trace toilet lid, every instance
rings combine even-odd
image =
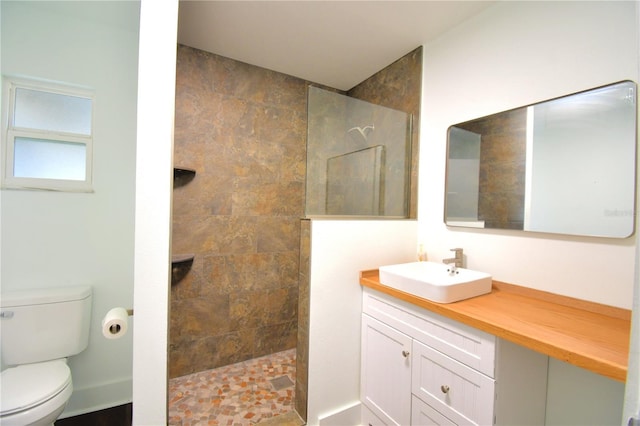
[[[1,372],[0,381],[0,414],[7,415],[17,411],[21,411],[45,401],[56,395],[71,383],[71,373],[64,359],[28,364],[9,368]]]

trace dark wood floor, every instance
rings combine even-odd
[[[132,403],[127,404],[110,408],[77,416],[57,420],[54,424],[56,426],[131,426],[132,422]]]

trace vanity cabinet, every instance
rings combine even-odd
[[[406,425],[410,423],[411,409],[411,393],[406,391],[411,388],[411,365],[412,339],[408,336],[381,322],[367,315],[362,315],[362,361],[361,378],[362,400],[380,419],[375,418],[363,424],[393,424]]]
[[[363,293],[361,397],[364,425],[451,425],[472,424],[483,425],[544,424],[548,357],[374,290],[365,288]]]

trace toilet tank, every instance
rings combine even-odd
[[[88,346],[92,299],[92,289],[88,286],[24,290],[4,292],[0,295],[0,343],[3,363],[10,366],[44,361],[68,357],[82,352]]]

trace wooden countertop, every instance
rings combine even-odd
[[[462,301],[446,304],[436,303],[380,284],[378,270],[360,272],[360,284],[484,331],[533,350],[622,382],[626,382],[631,321],[631,311],[495,281],[491,293]]]

